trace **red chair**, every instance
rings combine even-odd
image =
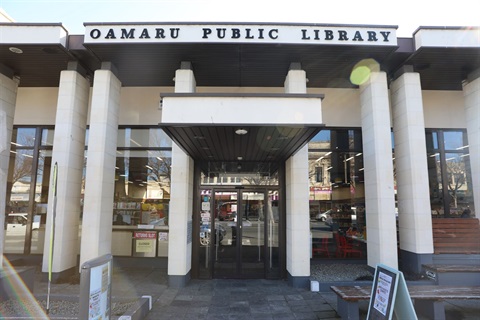
[[[336,257],[342,257],[343,255],[343,248],[340,240],[340,236],[338,232],[333,232],[335,240],[336,246]]]
[[[325,237],[324,239],[323,237],[320,243],[320,246],[316,246],[316,244],[315,243],[312,247],[312,256],[314,256],[316,252],[317,253],[319,254],[326,253],[327,257],[330,258],[330,255],[328,247],[328,243],[329,239]]]
[[[338,236],[340,245],[340,250],[343,255],[341,255],[345,258],[348,255],[354,254],[358,254],[359,257],[362,257],[362,253],[361,249],[351,243],[348,242],[345,236],[339,236],[341,235]]]

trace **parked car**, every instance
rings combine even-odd
[[[200,241],[202,245],[209,245],[212,237],[211,236],[211,228],[209,224],[207,225],[201,225],[200,228]],[[220,244],[224,238],[227,232],[224,226],[220,224],[216,224],[215,234],[213,236],[214,242],[218,230],[219,239],[218,244]]]
[[[7,218],[7,234],[25,234],[26,230],[26,227],[28,219],[28,213],[8,213]],[[34,230],[39,229],[40,225],[41,215],[35,215],[32,225],[32,229]]]
[[[330,217],[331,211],[332,210],[328,210],[322,213],[318,213],[315,217],[316,220],[319,221],[326,222],[324,221],[330,220],[331,216]]]

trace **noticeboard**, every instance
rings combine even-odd
[[[81,268],[80,290],[79,313],[79,319],[106,320],[110,319],[111,307],[112,264],[112,256],[109,254],[90,260],[84,263]]]
[[[133,256],[148,257],[155,257],[156,253],[157,243],[157,231],[150,231],[142,230],[140,231],[133,231]]]
[[[376,268],[370,299],[367,317],[367,320],[375,320],[392,319],[393,314],[394,312],[398,319],[409,319],[413,320],[417,318],[412,302],[410,298],[407,286],[402,272],[381,264],[378,264]]]

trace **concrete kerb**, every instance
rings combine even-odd
[[[123,315],[119,317],[119,320],[143,320],[152,308],[152,296],[142,296],[137,302],[128,309],[127,310]]]

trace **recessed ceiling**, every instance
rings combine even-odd
[[[172,139],[178,145],[199,164],[205,172],[228,170],[238,171],[238,164],[241,164],[241,172],[263,172],[273,174],[278,168],[278,163],[282,163],[304,146],[321,130],[324,126],[270,125],[240,126],[248,132],[242,136],[234,132],[241,127],[236,125],[229,126],[221,125],[216,126],[208,125],[179,125],[163,123],[159,125]]]
[[[112,62],[118,71],[118,76],[124,86],[174,86],[173,78],[182,61],[191,61],[198,86],[249,87],[282,87],[291,62],[299,62],[309,78],[308,87],[329,88],[351,88],[355,87],[349,80],[353,66],[363,59],[374,59],[380,64],[380,68],[391,76],[404,65],[412,65],[415,71],[420,73],[423,90],[461,90],[463,81],[470,72],[480,68],[480,48],[424,48],[414,51],[412,38],[398,38],[398,46],[380,47],[324,45],[252,44],[200,44],[196,43],[172,44],[89,44],[87,48],[83,44],[83,35],[68,36],[68,48],[59,44],[39,45],[14,45],[24,53],[19,54],[11,52],[9,44],[0,44],[0,64],[10,69],[16,76],[20,77],[20,87],[58,87],[60,72],[66,69],[69,61],[78,61],[91,76],[101,65],[102,61]]]

